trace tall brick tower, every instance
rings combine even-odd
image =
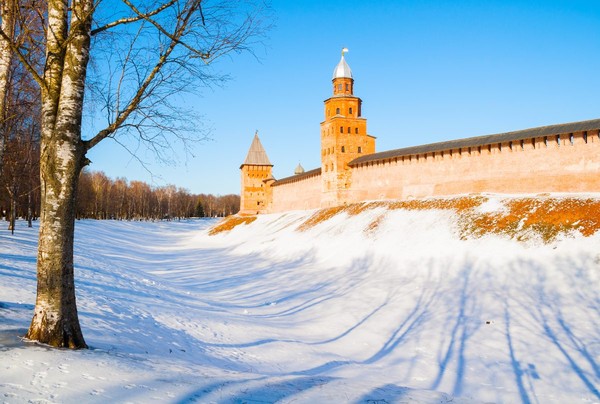
[[[321,124],[321,138],[322,186],[323,193],[322,200],[322,207],[334,206],[346,202],[347,192],[351,185],[351,171],[347,164],[354,159],[365,154],[375,153],[375,138],[367,134],[367,120],[361,116],[361,108],[362,100],[353,94],[353,87],[354,81],[351,70],[345,60],[344,55],[348,50],[344,47],[340,61],[333,72],[333,96],[324,101],[325,109],[325,119]]]
[[[272,201],[271,185],[274,180],[272,173],[272,165],[260,141],[256,132],[244,163],[240,166],[241,172],[241,190],[240,213],[245,214],[257,214],[267,212]]]

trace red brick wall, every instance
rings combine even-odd
[[[273,203],[269,212],[280,212],[294,210],[302,210],[315,209],[320,207],[322,194],[321,183],[321,175],[317,174],[297,181],[294,181],[272,187]]]
[[[467,149],[440,152],[394,158],[383,161],[363,164],[352,169],[352,185],[349,200],[358,201],[380,199],[404,199],[486,192],[495,193],[594,192],[600,192],[600,139],[597,131],[587,132],[587,143],[584,139],[584,133],[573,133],[573,145],[568,134],[560,135],[560,146],[557,141],[557,136],[548,136],[547,146],[543,138],[526,139],[521,147],[521,141],[513,142],[511,150],[509,143],[489,145]]]

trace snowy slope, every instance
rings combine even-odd
[[[333,402],[385,402],[460,403],[483,402],[600,403],[600,236],[567,235],[547,244],[534,241],[522,243],[496,235],[461,240],[455,214],[449,210],[387,211],[383,206],[354,215],[338,214],[303,231],[297,230],[314,212],[297,212],[260,216],[254,222],[211,237],[206,230],[215,221],[163,222],[156,223],[79,221],[76,227],[76,271],[78,302],[83,331],[90,350],[70,352],[23,344],[18,338],[28,326],[35,297],[35,232],[21,224],[14,236],[0,231],[0,401],[11,402]],[[487,203],[485,209],[502,209],[502,200]]]

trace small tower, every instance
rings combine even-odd
[[[244,163],[240,166],[241,172],[241,188],[240,213],[245,214],[253,214],[266,213],[272,201],[271,184],[273,183],[272,166],[256,132]]]
[[[327,207],[343,204],[346,200],[346,195],[351,185],[351,171],[347,164],[354,159],[366,154],[375,153],[375,138],[367,134],[367,121],[361,115],[362,100],[353,94],[353,87],[354,81],[351,70],[345,60],[344,55],[349,49],[343,48],[340,62],[339,62],[333,71],[333,95],[325,101],[325,119],[321,124],[321,150],[322,174],[321,172],[323,194],[322,199],[322,206]]]

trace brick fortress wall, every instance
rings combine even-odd
[[[352,203],[373,200],[424,198],[476,193],[522,194],[573,192],[600,192],[600,135],[598,130],[583,132],[567,133],[471,147],[392,157],[361,163],[350,163],[350,185],[345,203]],[[298,176],[283,179],[274,186],[272,192],[273,201],[268,212],[279,212],[293,210],[314,209],[332,205],[323,203],[321,170],[317,169]]]
[[[319,208],[321,204],[322,190],[321,169],[316,169],[302,174],[279,181],[272,186],[272,203],[269,210],[271,212],[280,212],[294,210],[306,210]]]
[[[392,157],[353,165],[352,170],[351,200],[355,202],[376,199],[405,199],[475,193],[497,193],[512,194],[556,192],[600,192],[600,138],[597,130],[585,132],[565,133],[516,141],[412,155]]]

